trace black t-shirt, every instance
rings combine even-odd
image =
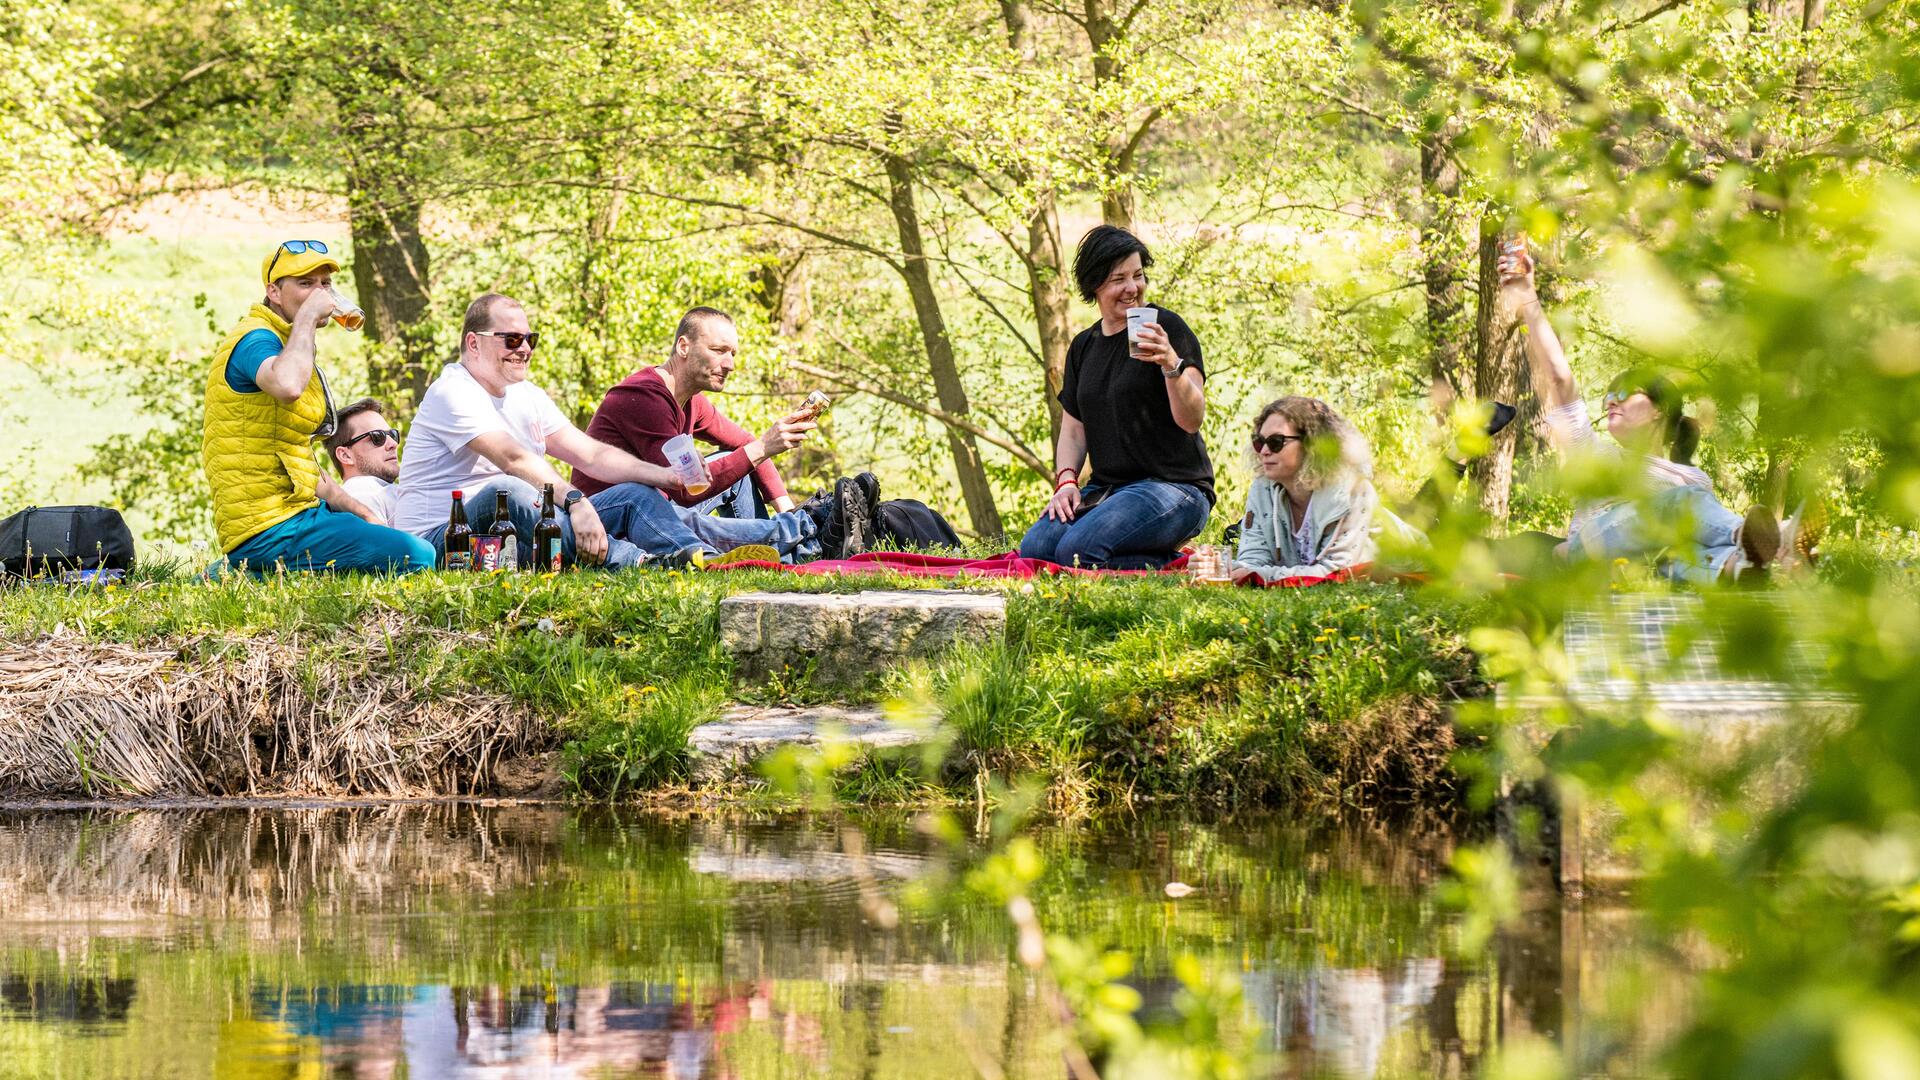
[[[1202,436],[1183,430],[1173,419],[1166,379],[1158,365],[1129,357],[1126,330],[1106,336],[1097,322],[1076,336],[1070,346],[1059,401],[1065,412],[1084,423],[1092,470],[1091,483],[1112,486],[1150,479],[1194,485],[1202,490],[1211,504],[1215,499],[1212,467]],[[1181,317],[1156,305],[1158,321],[1183,366],[1204,371],[1201,346]]]

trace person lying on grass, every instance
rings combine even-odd
[[[1291,577],[1321,577],[1373,562],[1379,552],[1375,533],[1390,528],[1401,543],[1420,541],[1422,536],[1383,507],[1371,482],[1371,451],[1356,429],[1325,402],[1310,397],[1288,396],[1269,403],[1254,420],[1252,446],[1259,473],[1251,485],[1231,577],[1237,585],[1251,581],[1272,582]]]
[[[1567,459],[1586,455],[1639,466],[1643,495],[1590,498],[1575,506],[1566,539],[1556,550],[1561,559],[1651,559],[1662,576],[1691,583],[1764,578],[1783,550],[1792,551],[1796,523],[1790,521],[1785,536],[1770,512],[1756,504],[1742,516],[1726,508],[1713,493],[1710,478],[1690,461],[1699,436],[1696,423],[1683,413],[1684,400],[1671,379],[1653,370],[1628,371],[1612,381],[1601,401],[1611,443],[1601,442],[1555,330],[1545,315],[1534,281],[1535,261],[1522,243],[1510,246],[1498,261],[1501,292],[1520,312],[1533,384],[1555,445]]]

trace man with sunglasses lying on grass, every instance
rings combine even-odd
[[[321,241],[292,240],[281,243],[261,263],[265,295],[224,339],[213,358],[205,389],[203,466],[211,487],[216,525],[226,565],[262,574],[280,566],[291,570],[411,572],[433,566],[433,550],[417,538],[385,525],[384,516],[362,504],[319,468],[311,443],[335,435],[339,420],[314,354],[317,330],[339,314],[344,325],[359,313],[332,288],[332,275],[340,266]]]
[[[459,490],[471,527],[478,533],[493,524],[498,491],[506,491],[521,550],[531,551],[543,485],[553,484],[566,563],[627,568],[651,559],[669,565],[703,564],[722,550],[775,541],[775,523],[759,520],[760,533],[704,541],[683,522],[663,492],[677,483],[672,471],[591,437],[568,420],[544,391],[529,380],[530,362],[540,339],[519,302],[499,294],[486,294],[470,304],[464,320],[459,362],[448,365],[425,393],[409,430],[407,452],[401,464],[395,524],[443,550],[452,493]],[[612,485],[589,497],[563,478],[548,459],[549,454]],[[814,523],[808,518],[797,540],[811,539]]]
[[[373,511],[384,521],[392,522],[396,505],[400,435],[385,417],[385,403],[373,398],[362,398],[339,409],[337,431],[323,442],[329,457],[341,472],[343,488],[356,500]]]

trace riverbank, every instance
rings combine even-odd
[[[401,579],[278,578],[261,581],[151,581],[116,589],[12,588],[0,598],[0,793],[15,796],[416,796],[488,794],[621,798],[683,794],[691,777],[687,735],[734,703],[909,700],[930,707],[947,736],[930,770],[920,754],[874,759],[837,777],[841,795],[874,803],[966,798],[1016,776],[1042,779],[1057,807],[1178,800],[1231,806],[1448,804],[1454,797],[1452,704],[1486,691],[1462,638],[1467,614],[1395,586],[1361,584],[1298,590],[1196,590],[1176,581],[1064,579],[967,584],[1006,597],[1006,632],[888,672],[856,687],[818,685],[805,670],[742,683],[719,636],[719,600],[744,591],[843,592],[948,587],[953,583],[880,575],[824,578],[747,572],[483,577],[431,574]]]

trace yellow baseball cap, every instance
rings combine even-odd
[[[282,242],[262,261],[262,284],[269,285],[282,278],[303,276],[324,268],[339,271],[340,263],[330,255],[324,242],[308,240],[292,240]]]

